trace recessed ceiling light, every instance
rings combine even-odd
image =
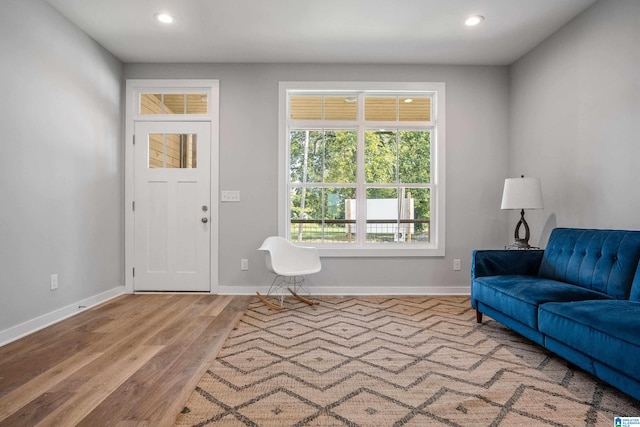
[[[480,15],[469,16],[465,21],[465,25],[469,26],[473,26],[477,25],[483,21],[484,19],[484,17]]]
[[[407,103],[412,103],[413,101],[413,99],[411,98],[407,98],[402,102]]]
[[[156,13],[154,16],[158,21],[166,24],[170,24],[174,22],[174,18],[170,15],[166,13]]]

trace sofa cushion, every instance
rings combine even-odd
[[[629,299],[631,286],[640,258],[640,231],[605,230],[557,228],[553,230],[543,257],[538,274],[542,277],[569,283],[604,293],[618,299]]]
[[[640,302],[612,300],[603,300],[599,301],[582,301],[567,303],[549,303],[541,306],[539,312],[539,328],[542,333],[573,348],[598,361],[636,379],[640,378],[639,364],[640,358]]]
[[[491,276],[475,278],[472,288],[472,298],[477,300],[521,322],[534,329],[538,329],[538,306],[543,303],[554,302],[612,299],[610,297],[601,293],[577,286],[549,279],[534,276],[512,275]]]
[[[471,275],[472,279],[485,276],[508,275],[521,275],[536,276],[539,270],[540,265],[544,252],[543,250],[528,250],[524,251],[518,250],[475,250],[472,252],[471,269]]]

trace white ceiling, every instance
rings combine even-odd
[[[124,62],[313,63],[458,64],[509,65],[530,50],[597,0],[47,0],[50,4]],[[160,11],[170,12],[177,21],[170,26],[157,23],[152,15]],[[466,27],[462,21],[471,14],[482,14],[486,20],[477,27]]]

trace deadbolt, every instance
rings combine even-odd
[[[209,211],[208,210],[208,207],[205,205],[202,206],[202,211],[205,212]]]

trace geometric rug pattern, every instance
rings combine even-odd
[[[453,296],[441,297],[322,297],[320,305],[309,306],[289,298],[284,311],[271,310],[256,299],[228,338],[219,354],[192,394],[176,422],[178,426],[528,426],[613,426],[614,417],[640,417],[640,402],[618,391],[485,316],[483,324],[477,324],[468,297]]]

